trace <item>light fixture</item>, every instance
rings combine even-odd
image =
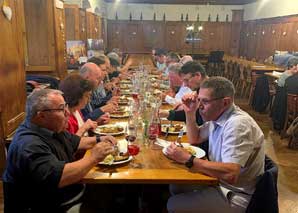
[[[187,31],[193,31],[194,29],[194,25],[190,25],[189,27],[189,24],[186,28]]]

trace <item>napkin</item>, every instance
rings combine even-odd
[[[170,145],[172,143],[170,141],[162,140],[164,139],[157,138],[157,141],[155,143],[160,146],[162,147],[166,147]]]

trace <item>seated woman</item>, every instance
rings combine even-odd
[[[67,77],[60,83],[59,88],[63,93],[64,98],[69,107],[70,114],[68,122],[68,126],[67,130],[71,133],[75,134],[79,136],[88,136],[88,130],[93,129],[97,127],[97,122],[89,119],[84,123],[83,117],[79,109],[83,109],[88,102],[93,88],[93,84],[90,81],[86,80],[79,75],[74,74]]]

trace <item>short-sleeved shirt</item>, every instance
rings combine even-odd
[[[229,109],[224,112],[216,121],[207,122],[200,127],[200,136],[203,138],[209,139],[209,157],[210,161],[226,163],[232,163],[239,164],[241,167],[240,174],[237,183],[234,185],[229,184],[221,181],[221,185],[230,190],[236,192],[243,192],[251,195],[254,191],[257,180],[264,172],[264,160],[265,158],[263,142],[264,144],[264,136],[262,131],[253,118],[233,104]]]
[[[82,191],[82,184],[74,184],[62,188],[58,188],[65,164],[74,161],[74,155],[78,148],[81,137],[64,132],[58,134],[29,122],[23,122],[17,130],[9,149],[7,160],[7,166],[3,176],[5,201],[6,205],[15,205],[8,208],[17,208],[19,213],[26,209],[30,209],[34,212],[41,208],[42,210],[56,209],[64,202],[72,198]]]

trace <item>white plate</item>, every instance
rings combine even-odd
[[[121,125],[117,125],[109,124],[107,125],[103,125],[98,127],[93,131],[96,133],[102,135],[109,135],[114,136],[124,134],[125,130],[125,126]],[[120,132],[114,133],[104,133],[100,131],[100,128],[105,127],[113,127],[115,126],[120,126],[124,129]]]
[[[170,124],[162,124],[161,128],[161,132],[164,133],[166,133],[166,129],[169,125],[170,127]],[[168,134],[179,134],[180,131],[169,131]],[[183,123],[183,130],[185,134],[186,131],[186,127]]]
[[[121,161],[114,162],[111,164],[107,164],[103,162],[103,161],[98,163],[98,164],[103,165],[117,165],[126,163],[132,160],[132,156],[129,156],[129,158],[125,160]]]
[[[193,146],[188,143],[183,143],[181,144],[185,147],[189,146],[193,148],[196,152],[195,156],[198,158],[201,158],[205,156],[205,151],[198,147]],[[162,150],[162,152],[166,155],[167,155],[166,152],[167,147],[164,147]]]

